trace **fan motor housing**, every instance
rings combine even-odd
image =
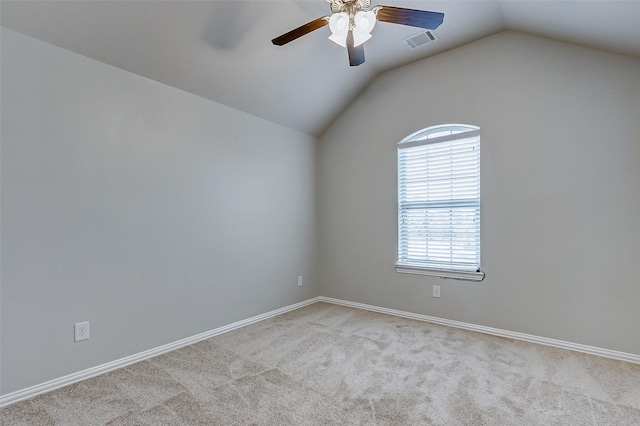
[[[350,4],[352,8],[356,11],[368,11],[371,1],[369,0],[328,0],[331,4],[331,9],[333,13],[337,13],[344,12],[347,4]]]

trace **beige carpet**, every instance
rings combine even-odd
[[[6,407],[0,412],[3,425],[432,425],[640,425],[640,365],[623,362],[330,304],[318,303],[80,383]]]

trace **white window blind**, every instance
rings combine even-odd
[[[435,270],[440,271],[480,272],[480,144],[479,127],[463,125],[446,125],[427,128],[408,137],[398,144],[398,267]]]

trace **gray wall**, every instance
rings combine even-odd
[[[631,353],[640,354],[640,341],[638,337],[640,286],[637,270],[640,252],[640,60],[516,33],[506,32],[387,73],[377,78],[321,139],[318,151],[319,260],[317,277],[322,295]],[[396,273],[396,142],[418,129],[442,123],[462,123],[481,126],[482,259],[485,281],[478,283]],[[442,298],[431,297],[432,285],[442,285]]]
[[[1,364],[1,390],[4,394],[161,345],[316,296],[312,275],[315,243],[315,139],[303,134],[4,29],[2,33],[1,168],[2,213]],[[73,323],[91,321],[91,340],[73,343]],[[297,275],[305,275],[305,286],[297,287]]]
[[[318,145],[313,138],[229,108],[3,29],[1,68],[1,219],[0,390],[3,394],[174,341],[321,294],[344,299],[639,354],[638,338],[640,288],[634,267],[640,257],[640,228],[635,221],[640,204],[640,60],[508,32],[380,76],[327,132]],[[441,123],[467,123],[482,127],[482,254],[486,281],[475,283],[396,273],[396,142],[416,130]],[[91,321],[91,340],[73,343],[73,322]],[[440,300],[430,297],[433,284],[443,286]],[[305,286],[297,288],[296,276],[305,275]]]

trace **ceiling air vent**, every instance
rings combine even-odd
[[[426,31],[422,32],[413,35],[403,40],[411,50],[432,42],[439,40],[435,33],[431,29]]]

